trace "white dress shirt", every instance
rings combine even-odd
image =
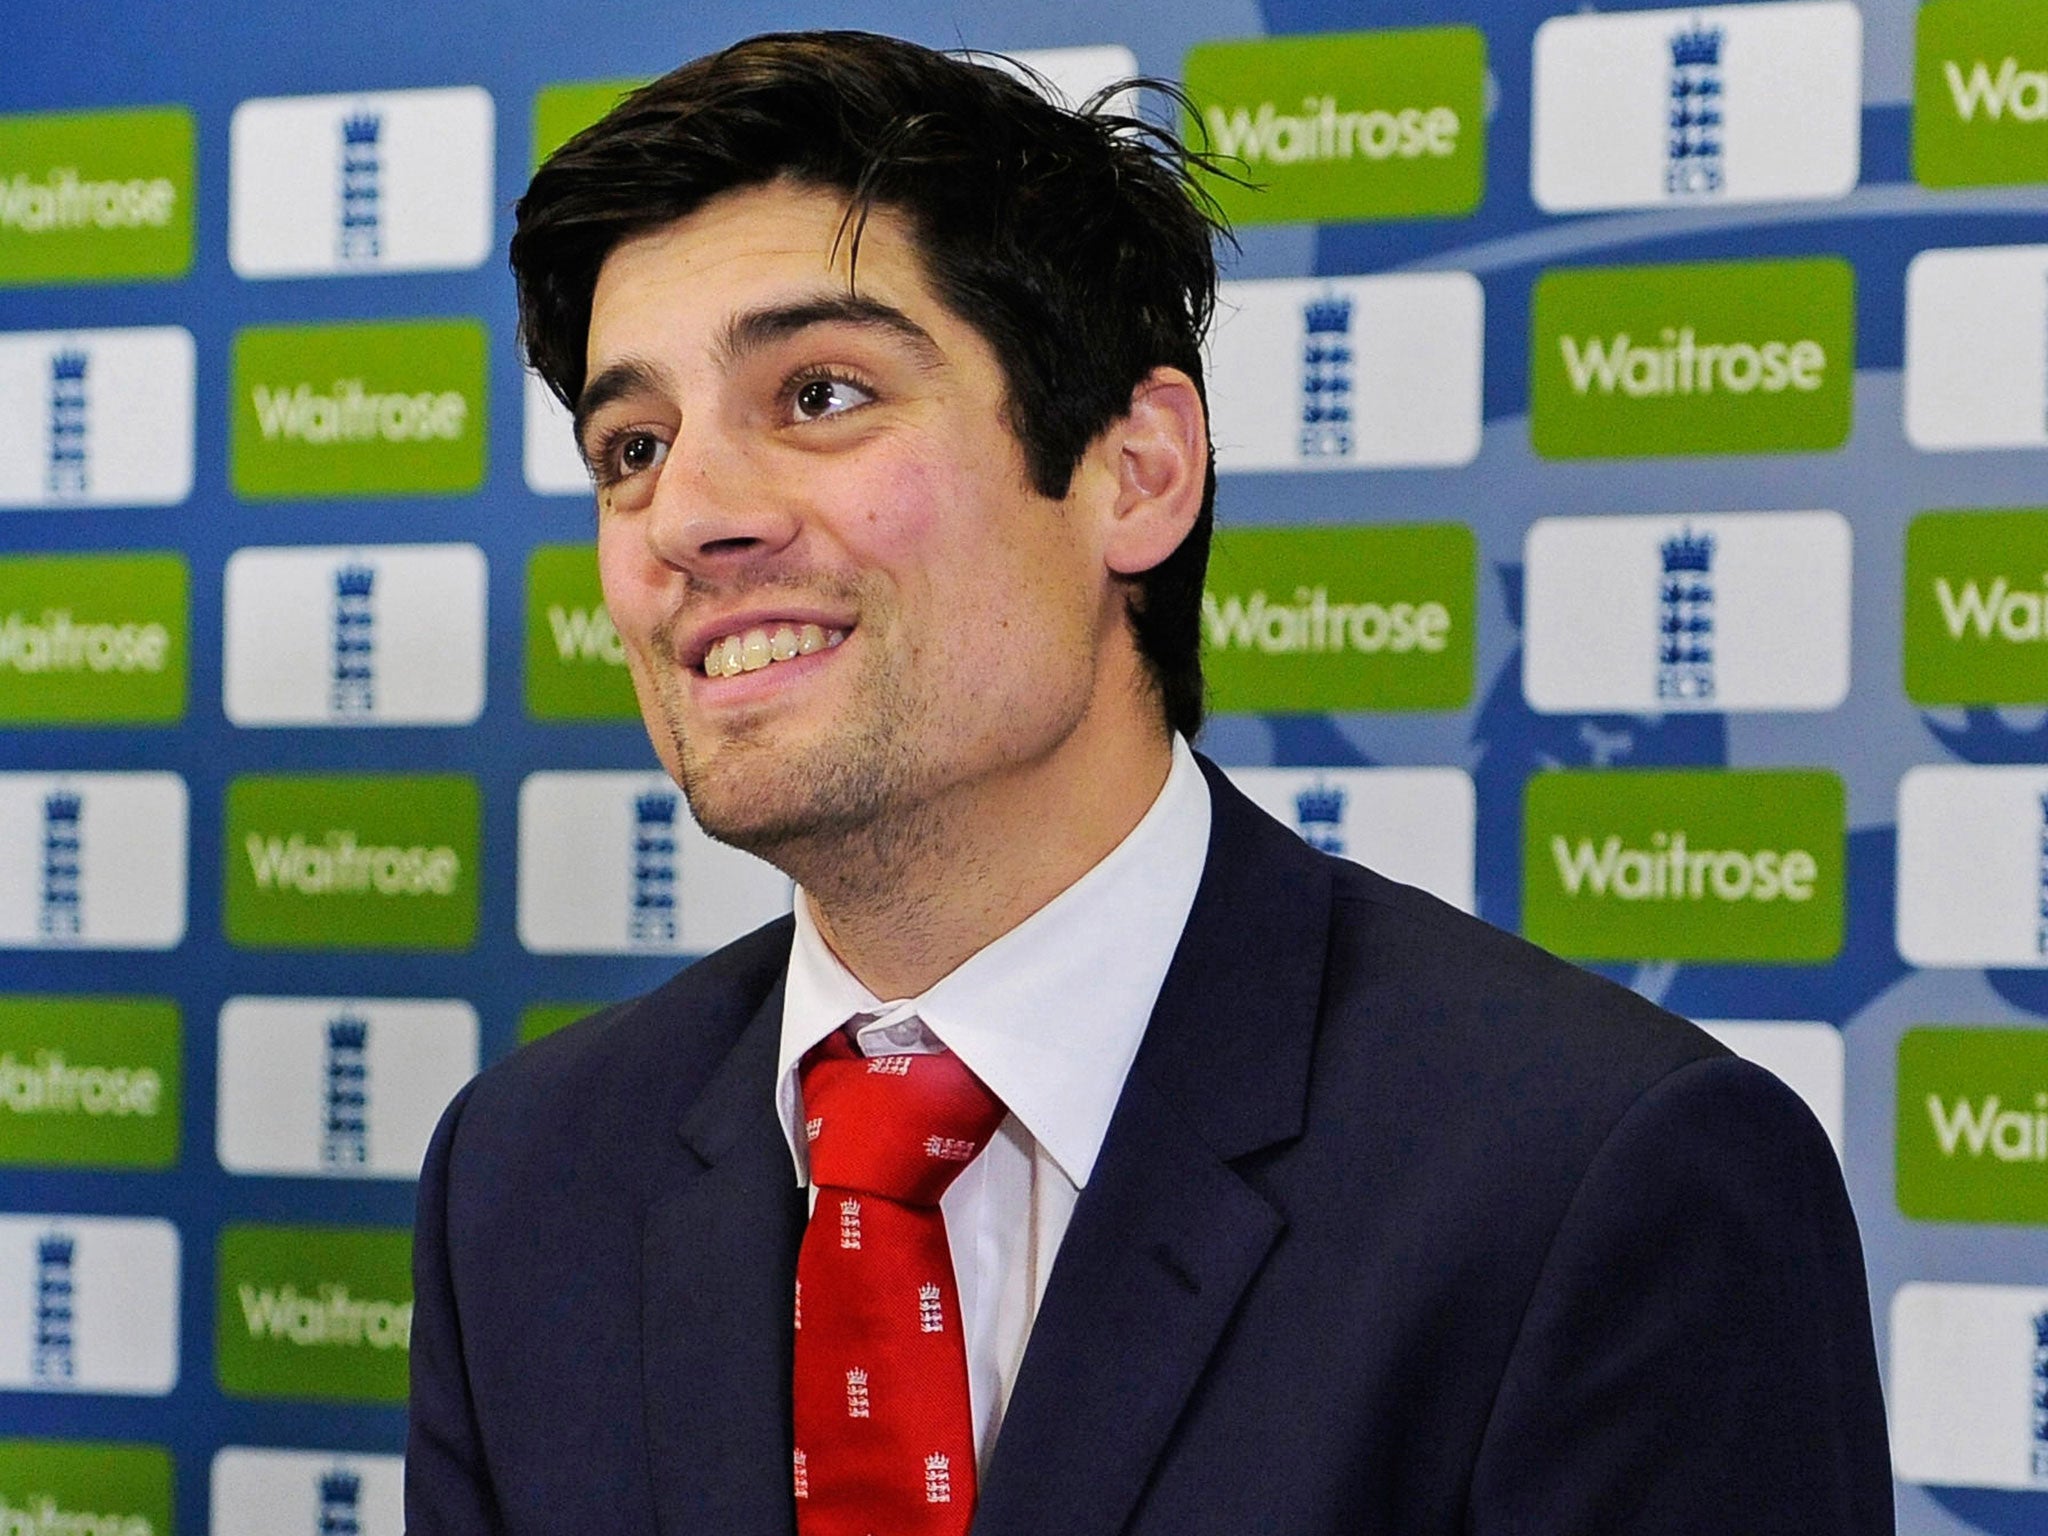
[[[1208,787],[1186,743],[1175,736],[1170,773],[1151,809],[1121,843],[1064,892],[915,998],[880,1001],[849,972],[825,943],[799,891],[782,1023],[776,1103],[800,1185],[810,1183],[797,1073],[803,1055],[826,1036],[862,1015],[856,1043],[869,1056],[951,1048],[1010,1111],[989,1146],[956,1180],[941,1201],[960,1295],[978,1459],[985,1470],[1056,1255],[1081,1190],[1085,1187],[1193,902],[1206,857],[1211,811]]]

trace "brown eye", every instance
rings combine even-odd
[[[869,392],[845,380],[829,377],[817,377],[801,383],[791,398],[793,414],[798,421],[811,421],[838,414],[868,402],[873,398]]]
[[[618,459],[621,470],[629,475],[657,466],[661,462],[663,446],[652,434],[632,434],[619,446]]]

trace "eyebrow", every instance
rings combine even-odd
[[[713,352],[723,367],[732,368],[756,351],[820,325],[843,325],[884,332],[907,344],[920,368],[935,369],[945,364],[945,354],[927,330],[899,308],[866,295],[837,293],[756,308],[734,316],[719,333]],[[587,381],[572,411],[575,439],[581,450],[590,419],[602,408],[616,400],[642,393],[662,393],[670,379],[665,369],[649,360],[629,357],[609,365]]]
[[[928,332],[899,308],[866,295],[841,292],[758,308],[734,316],[721,331],[715,354],[728,368],[756,351],[812,327],[822,325],[845,325],[885,332],[908,344],[922,366],[933,369],[944,364],[944,353]]]

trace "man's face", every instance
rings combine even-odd
[[[1084,471],[1061,503],[1035,494],[1006,420],[1002,373],[985,341],[934,298],[903,220],[878,208],[860,240],[857,290],[848,287],[840,195],[778,183],[726,193],[675,223],[620,244],[604,262],[594,296],[578,432],[599,485],[598,553],[605,594],[655,746],[707,830],[765,854],[849,832],[914,838],[931,819],[1023,782],[1062,751],[1091,711],[1157,707],[1126,696],[1130,637],[1103,553],[1103,474]]]

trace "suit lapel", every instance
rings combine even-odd
[[[713,1530],[733,1536],[788,1536],[794,1530],[789,1393],[794,1269],[805,1209],[771,1099],[783,998],[779,981],[678,1129],[689,1153],[676,1187],[650,1209],[643,1240],[643,1350],[652,1476],[660,1526],[670,1536]]]
[[[1067,1536],[1108,1536],[1124,1527],[1231,1317],[1286,1223],[1281,1214],[1234,1169],[1233,1161],[1301,1134],[1328,935],[1333,883],[1326,863],[1247,801],[1205,760],[1213,806],[1210,847],[1201,888],[1092,1176],[1075,1210],[1032,1333],[977,1511],[974,1536],[1014,1536],[1055,1529]]]

